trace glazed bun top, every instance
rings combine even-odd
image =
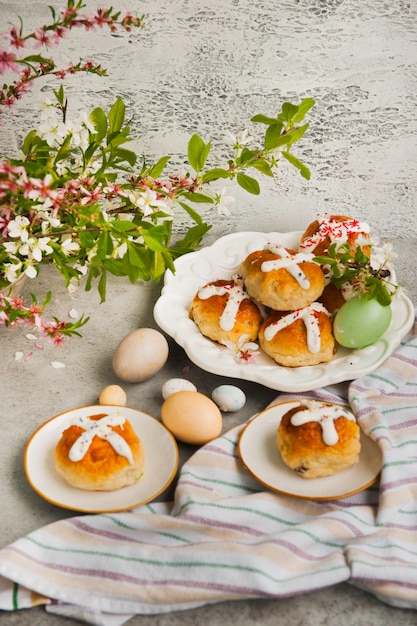
[[[256,339],[262,319],[261,311],[258,306],[250,297],[246,290],[241,276],[237,275],[229,279],[219,279],[206,284],[199,289],[192,300],[189,311],[189,318],[194,321],[203,335],[220,343],[227,341],[237,344],[242,335],[247,335],[249,340]]]
[[[94,490],[113,490],[134,483],[142,476],[144,469],[144,452],[143,447],[129,420],[117,411],[111,414],[102,413],[88,416],[81,416],[64,430],[54,450],[55,466],[59,473],[72,485],[81,489]]]
[[[339,244],[348,243],[353,251],[358,245],[362,247],[367,254],[370,254],[369,246],[371,242],[369,225],[354,218],[341,215],[331,215],[328,217],[321,217],[310,224],[302,235],[299,247],[299,251],[319,255],[326,253],[330,245],[334,243]]]
[[[294,310],[305,307],[313,302],[322,294],[325,284],[324,274],[320,266],[313,261],[313,255],[295,251],[278,244],[268,243],[264,248],[248,255],[241,265],[240,271],[243,277],[247,291],[253,299],[274,310],[285,311]]]

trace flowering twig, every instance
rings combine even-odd
[[[32,44],[33,48],[50,48],[59,44],[69,30],[74,28],[81,27],[88,31],[98,28],[108,27],[113,33],[120,29],[130,32],[133,27],[143,27],[144,23],[143,15],[139,17],[133,16],[130,12],[122,16],[120,12],[113,11],[112,7],[106,10],[98,9],[95,14],[89,16],[80,12],[86,5],[80,0],[76,3],[72,0],[68,0],[67,6],[58,17],[53,7],[50,7],[53,21],[30,33],[24,35],[22,22],[20,19],[20,27],[12,26],[5,36],[9,44],[7,49],[0,46],[0,75],[9,72],[18,73],[19,77],[9,85],[5,84],[0,91],[0,106],[11,108],[30,88],[33,81],[41,76],[54,75],[58,78],[63,79],[69,74],[81,72],[93,73],[102,76],[107,75],[107,71],[94,61],[80,61],[65,68],[57,68],[55,61],[40,54],[28,54],[22,57],[22,52],[27,49],[28,44]]]
[[[125,117],[125,104],[118,97],[107,112],[98,106],[90,112],[80,111],[76,119],[68,120],[66,96],[62,85],[53,91],[54,100],[47,100],[38,127],[27,134],[21,147],[23,156],[17,159],[9,158],[0,162],[0,289],[13,285],[23,275],[35,279],[42,263],[52,264],[62,275],[68,288],[73,290],[84,275],[86,291],[96,279],[101,300],[105,301],[107,274],[126,276],[132,282],[143,279],[159,281],[167,269],[175,271],[174,259],[196,249],[211,226],[204,221],[196,208],[203,203],[210,205],[219,213],[228,214],[227,204],[233,198],[210,188],[215,181],[232,180],[249,193],[260,194],[260,185],[253,173],[273,177],[282,156],[308,180],[310,171],[290,150],[303,137],[309,125],[302,121],[315,102],[308,97],[297,105],[286,102],[276,117],[256,115],[251,120],[266,127],[262,145],[250,148],[251,139],[245,132],[233,141],[234,154],[223,167],[209,167],[210,144],[195,133],[187,143],[188,170],[183,174],[165,172],[170,156],[164,156],[149,164],[144,156],[139,164],[137,154],[125,147],[132,139]],[[81,61],[64,69],[57,68],[54,61],[38,54],[24,54],[27,45],[49,47],[61,41],[69,29],[79,26],[87,30],[107,26],[112,33],[121,28],[127,31],[143,25],[143,17],[135,17],[128,13],[123,17],[112,9],[99,10],[91,17],[82,14],[83,0],[67,0],[67,7],[58,18],[52,7],[52,23],[26,35],[20,20],[20,28],[12,27],[7,36],[10,46],[7,50],[0,48],[0,72],[21,72],[16,81],[0,89],[0,107],[11,107],[30,87],[32,80],[48,74],[63,78],[69,73],[90,72],[103,76],[107,71],[91,61]],[[174,240],[174,216],[177,209],[185,211],[192,223],[184,235]],[[51,328],[72,334],[77,327],[55,323]],[[10,302],[3,300],[0,305],[6,320],[10,320]],[[17,318],[24,319],[23,309],[16,305]]]
[[[48,292],[44,302],[39,305],[35,296],[30,294],[32,303],[27,307],[24,300],[21,296],[10,296],[0,293],[0,324],[9,327],[24,326],[36,329],[40,334],[49,338],[54,345],[61,346],[65,336],[70,336],[74,335],[81,336],[78,331],[83,325],[87,323],[88,319],[82,316],[75,322],[59,321],[57,318],[49,319],[42,318],[43,310],[50,300],[52,292]]]

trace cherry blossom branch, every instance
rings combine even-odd
[[[120,12],[113,11],[112,6],[108,9],[99,9],[91,17],[80,12],[86,5],[80,0],[75,5],[74,0],[68,0],[67,6],[58,18],[53,7],[50,7],[53,22],[24,35],[22,19],[19,28],[12,26],[4,36],[10,44],[7,49],[0,46],[0,75],[10,72],[19,74],[18,78],[9,84],[4,84],[0,91],[0,107],[12,108],[20,98],[30,90],[34,80],[42,76],[53,75],[60,79],[64,78],[69,74],[74,74],[78,72],[87,72],[102,76],[107,75],[106,70],[99,64],[89,61],[80,61],[65,68],[58,69],[53,59],[37,54],[20,55],[30,42],[35,49],[43,47],[47,49],[57,45],[72,28],[83,28],[88,31],[106,27],[113,33],[120,29],[130,32],[133,27],[143,27],[144,23],[143,15],[139,17],[133,15],[129,12],[122,16]],[[25,68],[21,71],[22,64]]]

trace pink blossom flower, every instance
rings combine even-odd
[[[19,71],[19,67],[16,62],[17,58],[15,54],[12,52],[7,51],[0,47],[0,74],[4,74],[8,71],[17,72]]]

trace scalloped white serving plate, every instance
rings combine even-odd
[[[400,288],[394,296],[392,306],[392,322],[382,338],[372,345],[359,350],[351,350],[339,347],[337,353],[331,362],[318,365],[293,368],[279,366],[263,352],[256,358],[256,363],[240,363],[229,349],[203,336],[193,321],[189,319],[189,307],[197,289],[210,281],[229,278],[237,272],[241,262],[249,254],[271,241],[293,249],[297,249],[302,232],[277,233],[239,232],[222,237],[212,245],[181,257],[175,263],[176,272],[166,271],[162,292],[154,307],[155,322],[182,347],[192,362],[204,370],[219,375],[256,382],[273,389],[286,392],[300,392],[312,390],[327,385],[355,379],[374,371],[398,346],[402,338],[412,328],[415,313],[413,304]]]

